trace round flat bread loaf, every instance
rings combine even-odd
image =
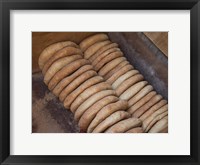
[[[119,48],[111,48],[107,50],[101,54],[98,55],[96,59],[93,59],[92,64],[94,66],[95,66],[102,60],[106,57],[110,55],[112,53],[117,52],[121,52]]]
[[[38,60],[39,68],[42,70],[45,63],[59,50],[67,46],[78,47],[78,45],[73,42],[69,41],[63,41],[65,42],[60,42],[52,44],[45,48],[41,53]]]
[[[122,83],[115,89],[117,95],[119,96],[129,88],[140,81],[141,81],[145,78],[140,74],[135,74],[137,75],[134,75],[127,79]]]
[[[103,98],[107,96],[113,95],[117,95],[116,94],[114,90],[103,90],[101,91],[96,93],[91,96],[79,106],[75,112],[74,117],[76,121],[79,121],[80,118],[86,110],[96,102]]]
[[[82,54],[81,50],[75,47],[68,46],[66,47],[65,47],[59,50],[53,55],[52,55],[50,59],[47,60],[42,70],[42,73],[45,74],[51,65],[56,61],[61,58],[73,55],[80,55],[82,58]],[[67,59],[66,57],[65,59]]]
[[[99,83],[88,88],[81,93],[74,101],[71,105],[70,108],[73,113],[74,113],[79,106],[88,98],[92,95],[102,90],[105,90],[112,89],[110,85],[109,84],[105,82],[100,82],[102,83]]]
[[[154,119],[150,122],[145,131],[148,132],[149,132],[149,131],[153,126],[154,125],[159,121],[168,115],[168,111],[166,111],[154,117]]]
[[[159,109],[160,108],[167,104],[167,101],[165,100],[161,100],[153,106],[141,116],[140,117],[141,120],[143,121],[149,116]]]
[[[148,117],[143,121],[143,125],[142,126],[144,131],[147,132],[148,132],[148,131],[150,128],[149,124],[154,120],[158,120],[162,118],[162,117],[158,116],[160,115],[164,113],[164,114],[163,118],[165,116],[168,114],[163,112],[167,112],[168,110],[168,105],[167,104],[165,105],[156,111]]]
[[[133,113],[134,118],[135,117],[139,117],[138,118],[143,114],[154,105],[162,99],[162,96],[160,95],[156,95],[153,97],[145,104]]]
[[[95,70],[98,72],[102,67],[111,61],[119,57],[122,57],[123,55],[123,53],[119,51],[117,51],[112,53],[111,53],[100,61],[100,62],[95,65],[93,65]]]
[[[83,91],[92,86],[101,82],[103,82],[103,78],[99,76],[94,76],[96,77],[93,77],[89,79],[82,84],[75,90],[66,97],[63,103],[64,103],[64,108],[65,106],[68,110],[70,106],[74,101]]]
[[[115,124],[111,127],[104,132],[106,133],[123,133],[133,128],[141,126],[142,124],[141,120],[137,118],[130,118],[123,120]]]
[[[92,62],[97,58],[98,58],[99,55],[103,53],[107,50],[113,48],[117,48],[118,46],[118,44],[116,43],[111,43],[109,44],[104,46],[97,51],[93,56],[88,59]]]
[[[49,90],[53,90],[53,89],[61,80],[70,75],[80,68],[81,67],[85,65],[89,64],[89,61],[84,59],[81,59],[74,61],[64,67],[54,75],[54,76],[50,81],[48,85]]]
[[[168,131],[168,116],[165,116],[165,117],[158,121],[149,131],[149,133],[167,133]]]
[[[137,127],[133,128],[127,131],[126,133],[143,133],[144,132],[142,128],[143,127]]]
[[[66,97],[77,88],[83,83],[92,77],[96,76],[98,74],[93,70],[89,70],[78,77],[67,86],[63,89],[59,96],[60,101],[63,102]]]
[[[91,70],[94,68],[90,65],[85,65],[81,67],[79,67],[81,68],[76,71],[71,75],[66,77],[59,82],[53,90],[52,92],[57,96],[59,96],[60,92],[75,79],[79,76],[85,72],[89,70]]]
[[[106,80],[109,78],[115,73],[120,70],[120,69],[126,65],[130,64],[129,63],[126,59],[125,61],[123,61],[116,66],[107,73],[104,77],[105,81]]]
[[[134,105],[134,104],[145,96],[153,90],[153,87],[150,85],[148,85],[143,88],[134,96],[129,100],[128,101],[129,105]]]
[[[96,127],[93,131],[93,133],[101,133],[103,132],[108,128],[118,122],[124,119],[126,119],[130,117],[130,114],[128,112],[122,111],[119,111],[115,112],[109,116]]]
[[[73,55],[75,56],[65,57],[64,57],[54,62],[47,71],[46,73],[45,71],[44,80],[45,84],[48,84],[49,82],[55,74],[65,66],[74,61],[80,59],[81,59],[83,58],[79,55]]]
[[[107,105],[118,101],[119,99],[115,96],[108,96],[98,101],[85,111],[84,113],[81,117],[78,123],[79,126],[81,130],[86,131],[89,125],[96,115],[101,109]]]
[[[102,121],[113,113],[117,111],[124,110],[126,110],[128,105],[126,101],[120,100],[115,103],[109,104],[101,109],[97,114],[90,124],[87,130],[88,133],[89,131],[89,133],[93,131],[97,125],[101,123]]]
[[[104,41],[98,42],[89,47],[84,53],[84,57],[85,59],[89,59],[91,57],[100,49],[106,45],[110,44],[111,42],[108,40]]]
[[[152,97],[156,95],[156,93],[157,92],[153,91],[151,92],[145,96],[136,103],[132,105],[128,100],[128,107],[130,107],[127,111],[131,114],[132,114],[138,109],[147,103]]]
[[[113,89],[115,89],[119,86],[126,80],[131,77],[139,73],[138,70],[131,70],[122,75],[116,80],[115,81],[112,85]]]
[[[79,45],[82,51],[85,52],[85,50],[86,50],[92,45],[97,42],[104,41],[109,39],[107,35],[102,33],[98,34],[96,34],[89,37],[88,37],[82,41]]]
[[[126,65],[119,70],[115,73],[108,79],[106,81],[110,84],[114,84],[112,83],[120,77],[120,76],[133,69],[133,66],[129,64],[127,65]]]
[[[109,72],[111,71],[109,70],[111,70],[116,66],[122,62],[127,60],[126,59],[125,57],[119,57],[115,59],[105,65],[99,70],[98,74],[103,77]]]
[[[120,99],[124,100],[128,100],[135,96],[140,90],[146,86],[148,82],[146,81],[143,81],[139,82],[135,84],[129,88],[124,92],[120,95]]]

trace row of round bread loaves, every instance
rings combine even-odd
[[[118,46],[118,44],[110,41],[108,36],[104,33],[100,33],[91,36],[85,39],[80,43],[80,47],[83,52],[84,58],[90,61],[98,75],[102,76],[112,87],[116,92],[117,96],[122,100],[128,101],[128,109],[127,111],[135,117],[140,118],[143,122],[142,126],[145,132],[166,132],[168,127],[168,105],[166,100],[164,100],[162,96],[158,94],[154,91],[152,86],[148,84],[148,82],[144,80],[144,77],[128,62],[123,53]]]

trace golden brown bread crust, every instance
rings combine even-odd
[[[127,133],[143,133],[144,132],[142,127],[136,127],[129,130],[125,132]]]
[[[82,84],[75,90],[66,97],[63,103],[64,103],[64,107],[69,108],[71,105],[75,100],[83,91],[92,86],[101,82],[103,82],[103,78],[99,76],[94,76],[96,77],[93,77],[89,79]]]
[[[102,121],[113,113],[117,111],[124,110],[126,110],[128,105],[126,101],[120,100],[114,103],[109,104],[104,107],[97,113],[95,117],[90,124],[87,130],[87,132],[91,133],[95,128],[96,126],[102,122]]]
[[[133,104],[132,105],[131,101],[128,101],[128,103],[129,107],[130,107],[127,111],[132,114],[138,109],[147,103],[152,97],[156,95],[156,93],[157,92],[153,91],[151,92],[138,101],[137,103]]]
[[[78,77],[67,86],[63,89],[59,96],[60,101],[63,102],[65,98],[77,88],[83,83],[92,77],[96,76],[98,74],[93,70],[89,70]]]
[[[128,112],[122,111],[119,111],[115,112],[109,116],[99,124],[97,126],[92,132],[95,133],[101,133],[103,132],[108,128],[118,122],[124,119],[130,118],[130,114]]]
[[[123,55],[123,53],[119,51],[115,51],[117,52],[110,53],[109,56],[107,56],[104,58],[98,63],[94,66],[94,68],[97,72],[105,65],[111,61],[119,57],[122,57]]]
[[[131,70],[122,75],[112,83],[113,90],[114,89],[115,89],[121,85],[124,81],[133,76],[137,74],[139,74],[138,70]]]
[[[119,70],[126,65],[130,64],[129,63],[126,59],[125,61],[123,61],[112,69],[104,76],[104,79],[107,80],[109,78],[115,73]]]
[[[115,73],[108,79],[106,81],[110,84],[114,84],[112,83],[120,77],[120,76],[133,69],[133,66],[129,64],[127,65],[126,65],[119,70]]]
[[[73,55],[78,55],[82,56],[82,51],[76,47],[68,46],[63,48],[62,49],[57,51],[54,55],[52,55],[50,59],[46,60],[48,61],[44,64],[43,70],[42,68],[42,73],[45,74],[51,65],[56,61],[61,58]]]
[[[127,79],[122,83],[121,82],[120,86],[118,86],[115,90],[117,95],[119,96],[124,92],[130,87],[138,82],[143,80],[144,78],[141,74],[138,74],[134,75]]]
[[[118,46],[118,44],[116,43],[111,43],[107,45],[106,45],[98,50],[94,55],[89,58],[90,61],[92,62],[97,58],[103,53],[107,50],[113,48],[117,48]]]
[[[151,123],[153,120],[159,121],[158,120],[163,118],[163,117],[167,116],[168,112],[168,106],[167,104],[157,110],[149,116],[143,121],[143,125],[142,126],[144,131],[147,132],[148,132],[148,131],[151,127],[152,126]]]
[[[138,127],[142,125],[142,123],[140,119],[136,118],[130,118],[123,120],[115,124],[111,127],[106,130],[105,133],[123,133],[131,129],[132,128]]]
[[[88,60],[88,59],[94,55],[97,51],[106,45],[110,44],[111,42],[108,40],[104,41],[98,42],[89,47],[84,53],[84,58]]]
[[[67,46],[78,47],[78,45],[73,42],[69,41],[63,41],[65,42],[61,42],[55,43],[51,45],[50,45],[43,50],[40,55],[38,60],[39,68],[42,70],[44,66],[45,63],[59,50]]]
[[[153,88],[151,85],[148,85],[146,86],[140,90],[137,94],[130,99],[128,100],[129,106],[130,104],[133,105],[141,99],[143,98],[154,89]]]
[[[165,100],[161,100],[153,106],[141,116],[140,117],[140,118],[143,122],[147,117],[151,115],[157,110],[167,104],[167,101]]]
[[[87,129],[89,125],[95,117],[98,112],[104,107],[109,104],[116,102],[119,100],[116,96],[108,96],[106,97],[105,97],[94,104],[89,108],[86,111],[81,117],[78,124],[81,130],[86,131],[87,131]]]
[[[140,82],[139,82],[135,84],[129,88],[124,92],[120,95],[120,99],[124,100],[128,100],[135,96],[139,91],[147,85],[147,81],[142,81]]]
[[[167,133],[168,131],[168,116],[165,116],[165,117],[158,121],[148,132],[151,133]]]
[[[161,100],[162,98],[162,96],[160,95],[156,95],[149,100],[151,101],[149,101],[144,105],[134,112],[133,115],[135,117],[139,117],[151,107]]]
[[[103,90],[101,91],[96,93],[91,96],[80,105],[75,112],[74,117],[76,121],[80,121],[79,120],[85,111],[94,104],[98,101],[107,96],[111,96],[111,95],[115,96],[116,94],[114,90]]]
[[[64,67],[54,75],[54,76],[50,81],[48,85],[49,90],[53,90],[53,89],[61,80],[67,76],[71,75],[73,73],[77,70],[82,66],[89,64],[89,61],[84,59],[80,59],[78,60],[77,60],[73,62],[72,62]]]
[[[74,101],[71,105],[70,108],[73,113],[74,113],[79,106],[88,98],[92,95],[99,91],[104,90],[112,89],[111,87],[108,83],[104,82],[101,82],[88,88],[81,93]]]
[[[79,45],[82,51],[84,52],[92,45],[97,42],[108,40],[108,36],[106,34],[102,33],[98,34],[96,34],[89,37],[83,40]]]
[[[148,132],[149,132],[149,131],[157,122],[161,120],[168,115],[168,113],[167,108],[162,114],[162,112],[159,114],[154,116],[154,117],[147,127],[146,126],[146,130],[144,131]]]
[[[111,70],[116,66],[122,62],[127,60],[126,59],[125,57],[119,57],[109,62],[105,65],[99,70],[98,74],[103,77],[108,73],[111,71],[109,70]]]
[[[94,68],[90,65],[85,65],[79,68],[79,69],[69,76],[66,77],[59,82],[53,90],[52,92],[57,96],[59,96],[60,92],[75,79],[79,76],[85,72],[89,70],[91,70]]]
[[[111,48],[107,50],[101,54],[92,61],[92,65],[95,66],[96,65],[102,60],[106,57],[110,55],[112,53],[116,52],[120,52],[120,49],[118,48],[113,47],[115,48]]]
[[[49,82],[55,74],[65,66],[72,62],[82,58],[80,55],[75,55],[68,57],[64,57],[60,59],[59,59],[52,64],[44,74],[45,76],[44,75],[44,80],[45,84],[48,84]]]

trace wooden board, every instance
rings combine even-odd
[[[158,47],[168,58],[168,32],[144,32],[144,34]]]

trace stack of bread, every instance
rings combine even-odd
[[[39,66],[44,76],[44,83],[48,86],[49,90],[57,96],[61,102],[63,102],[65,108],[70,110],[74,113],[74,117],[82,131],[90,133],[92,132],[97,133],[105,132],[108,133],[125,133],[123,132],[136,133],[143,132],[141,120],[137,118],[133,117],[126,111],[128,107],[128,102],[124,100],[119,99],[115,91],[109,83],[105,81],[103,77],[97,74],[89,60],[83,58],[82,52],[78,45],[70,41],[66,41],[53,44],[44,49],[41,54],[39,58]]]
[[[84,39],[78,46],[75,42],[68,41],[56,43],[49,46],[43,50],[39,58],[39,66],[44,76],[44,82],[52,93],[56,95],[63,104],[65,108],[71,110],[80,128],[83,132],[94,133],[124,133],[161,132],[168,132],[168,106],[167,101],[163,99],[161,95],[157,94],[144,78],[127,60],[119,48],[117,43],[112,43],[106,34],[97,34]]]
[[[85,39],[80,43],[80,47],[83,52],[85,59],[89,60],[97,73],[104,78],[106,82],[110,84],[115,91],[120,100],[124,100],[128,102],[128,107],[127,111],[134,117],[136,117],[142,120],[142,126],[145,132],[167,132],[168,126],[168,104],[166,100],[159,94],[154,91],[152,86],[148,84],[148,82],[144,80],[144,77],[127,61],[122,52],[119,48],[117,43],[111,42],[106,34],[96,34]]]

